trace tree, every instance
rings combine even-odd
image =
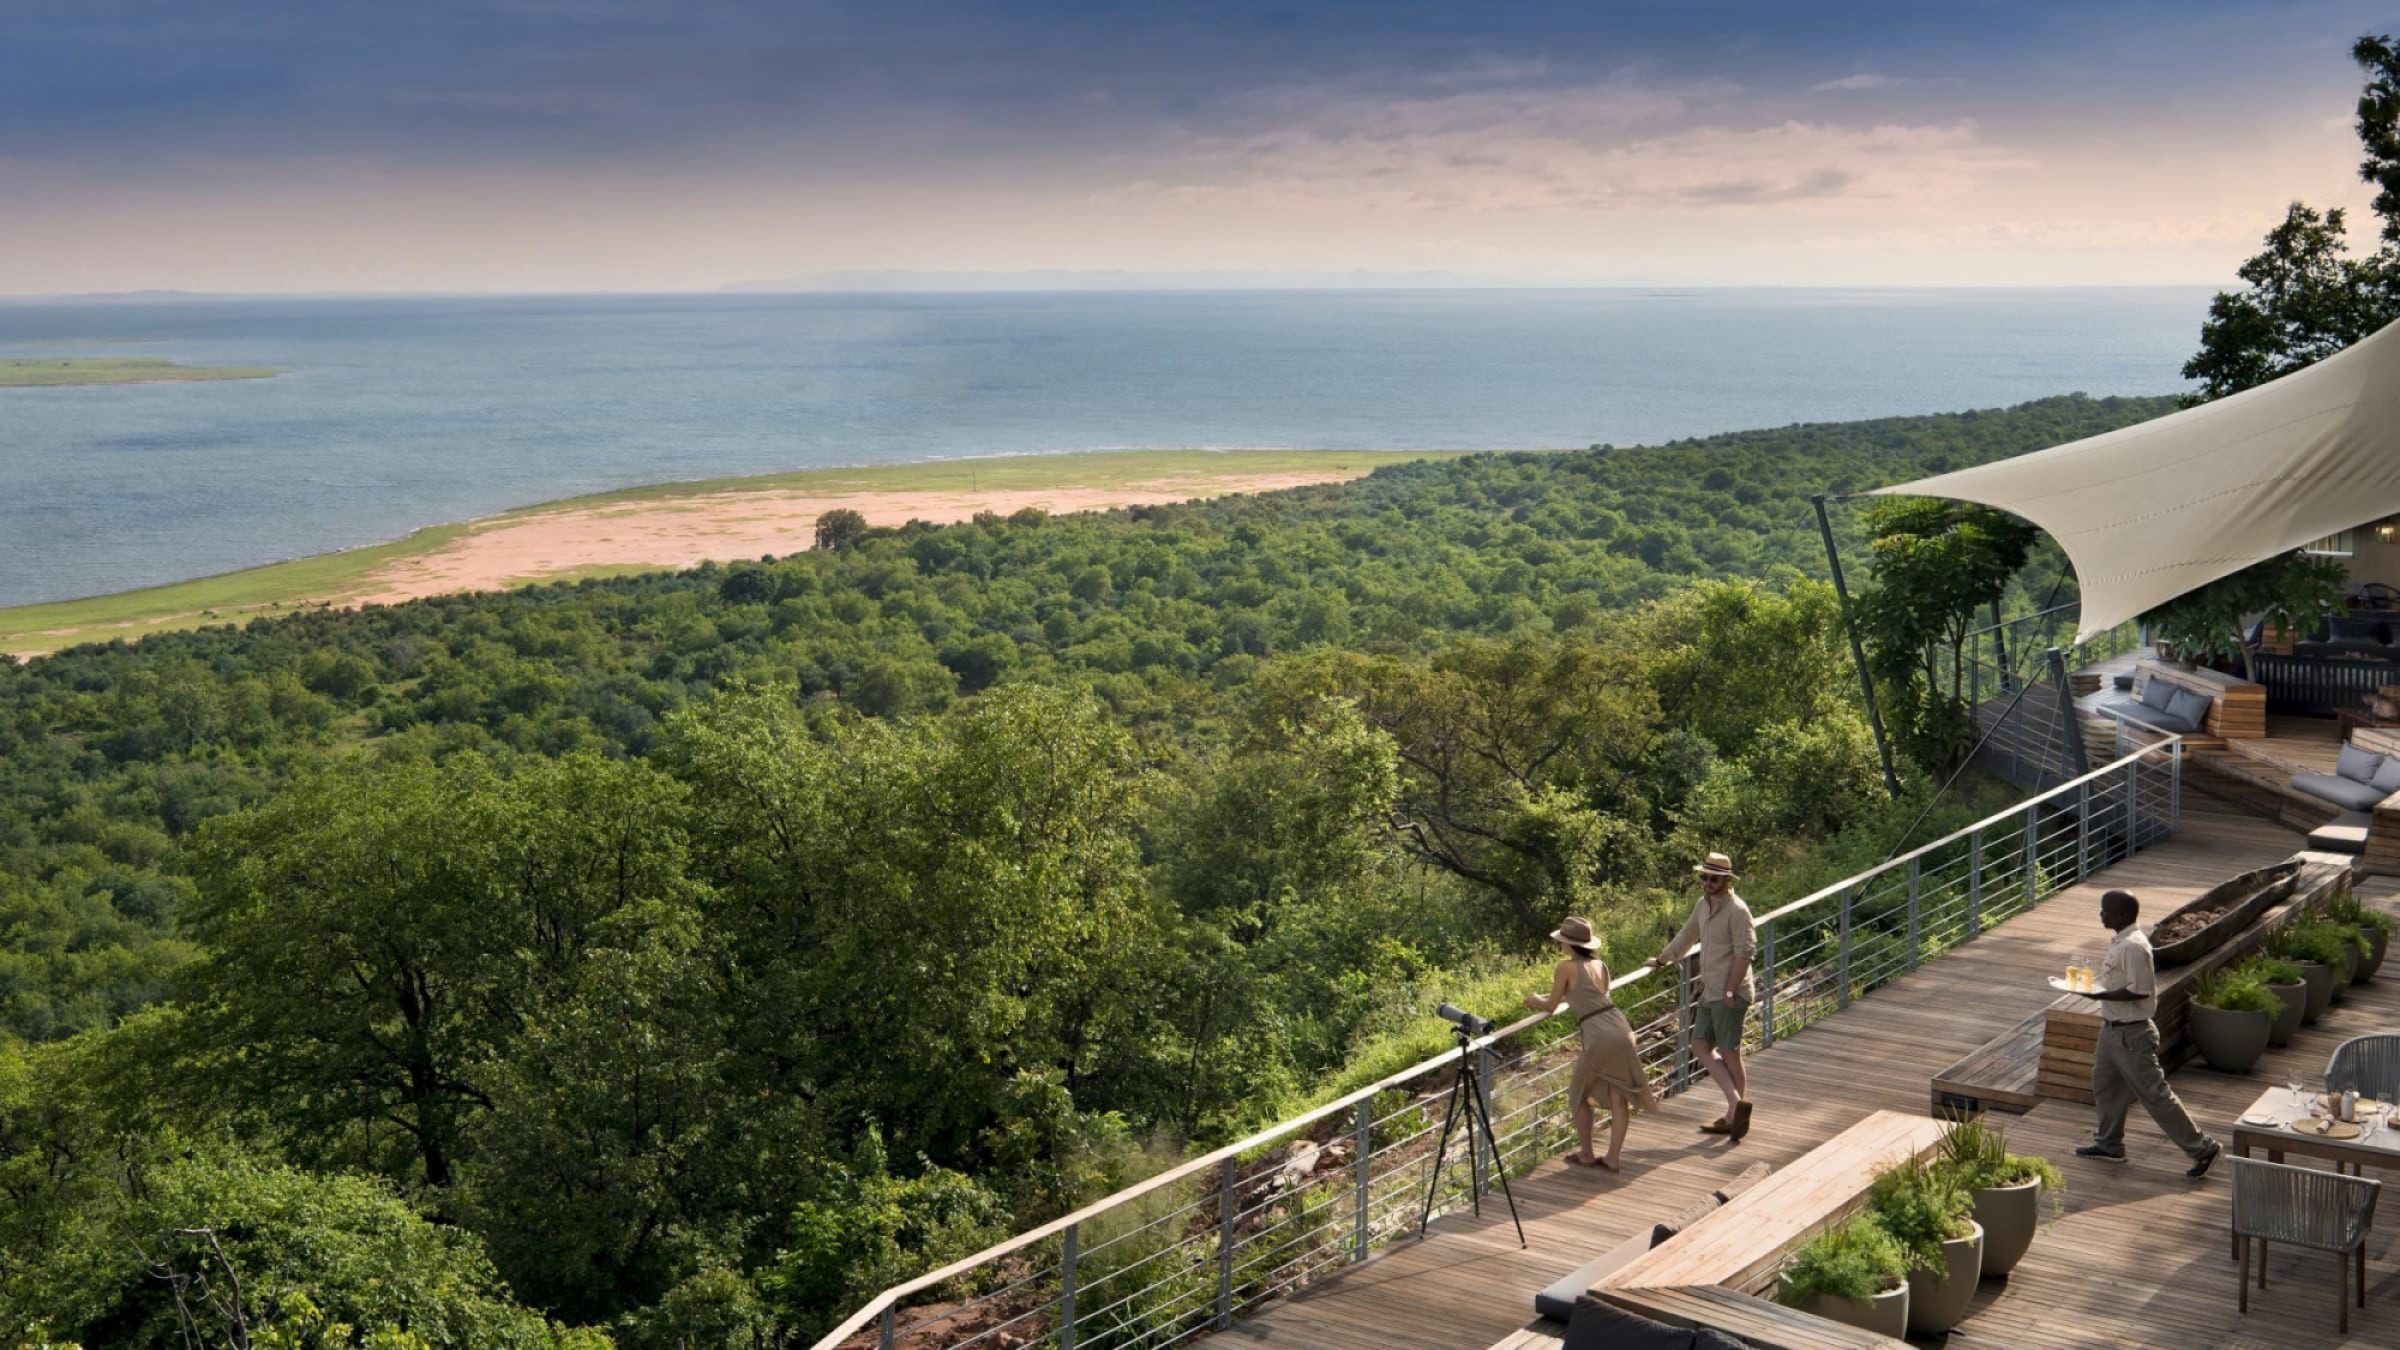
[[[2320,213],[2301,202],[2292,202],[2283,221],[2265,235],[2265,248],[2237,271],[2246,289],[2216,295],[2202,329],[2200,350],[2185,364],[2184,376],[2201,382],[2201,390],[2185,399],[2187,406],[2221,398],[2298,370],[2341,350],[2400,317],[2400,53],[2389,36],[2359,38],[2352,57],[2370,77],[2358,102],[2356,130],[2367,153],[2359,168],[2362,179],[2378,188],[2372,207],[2382,219],[2380,249],[2363,259],[2349,256],[2345,215],[2339,207]]]
[[[851,508],[836,508],[824,512],[817,518],[814,531],[814,547],[828,552],[839,551],[850,547],[865,535],[869,526],[863,514]]]
[[[1857,613],[1869,647],[1875,678],[1889,689],[1886,700],[1895,733],[1919,762],[1938,774],[1952,769],[1970,748],[1963,658],[1966,639],[2024,566],[2038,531],[2027,522],[1981,506],[1939,498],[1880,498],[1868,513],[1871,582],[1857,596]]]
[[[1622,647],[1527,640],[1505,643],[1468,641],[1455,644],[1427,664],[1338,652],[1295,662],[1260,678],[1267,713],[1299,721],[1298,711],[1329,695],[1346,699],[1394,742],[1402,765],[1392,827],[1412,855],[1487,890],[1520,936],[1538,936],[1608,882],[1643,876],[1649,868],[1651,804],[1642,775],[1656,716],[1655,696],[1637,658]]]
[[[2250,640],[2250,625],[2263,617],[2306,628],[2322,616],[2341,612],[2348,571],[2339,561],[2295,552],[2279,555],[2191,591],[2144,615],[2144,621],[2160,639],[2174,643],[2188,655],[2213,660],[2240,659],[2244,678],[2255,678],[2255,647]]]
[[[490,1078],[505,1043],[581,958],[598,925],[616,910],[645,899],[690,903],[676,786],[652,770],[586,755],[526,763],[507,778],[478,756],[461,755],[440,766],[414,760],[343,766],[304,780],[262,806],[212,822],[201,838],[192,929],[212,954],[193,969],[190,988],[207,1042],[228,1059],[218,1071],[275,1108],[277,1119],[322,1147],[364,1149],[379,1128],[405,1138],[415,1162],[410,1179],[449,1186],[468,1118],[491,1107]]]

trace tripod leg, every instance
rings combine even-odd
[[[1443,1125],[1436,1150],[1432,1156],[1432,1173],[1420,1219],[1420,1241],[1426,1236],[1431,1211],[1439,1185],[1441,1168],[1453,1126],[1459,1112],[1461,1087],[1467,1080],[1463,1074],[1454,1084],[1447,1106]]]
[[[1505,1165],[1501,1158],[1487,1103],[1479,1083],[1470,1080],[1469,1084],[1475,1115],[1479,1119],[1493,1163],[1493,1170],[1499,1180],[1522,1249],[1528,1245],[1507,1179]]]

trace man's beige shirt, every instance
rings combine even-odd
[[[1745,960],[1744,976],[1736,993],[1746,1001],[1755,997],[1754,971],[1750,968],[1756,945],[1753,918],[1745,902],[1729,889],[1723,901],[1712,910],[1707,895],[1700,896],[1685,924],[1664,951],[1669,962],[1680,958],[1699,943],[1701,950],[1699,962],[1702,998],[1713,1001],[1725,999],[1735,957]]]
[[[2142,1022],[2152,1018],[2156,1011],[2154,952],[2146,934],[2138,925],[2129,925],[2115,936],[2106,952],[2098,977],[2098,985],[2104,990],[2124,989],[2145,996],[2137,999],[2098,1001],[2103,1019],[2112,1023]]]

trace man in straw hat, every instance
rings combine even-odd
[[[1750,910],[1732,888],[1736,876],[1729,855],[1712,851],[1696,868],[1704,892],[1679,932],[1646,966],[1670,966],[1699,944],[1700,999],[1693,1010],[1692,1047],[1694,1057],[1724,1094],[1727,1104],[1724,1116],[1700,1128],[1702,1132],[1742,1138],[1750,1127],[1751,1113],[1741,1052],[1743,1024],[1755,993],[1751,968],[1756,936]]]

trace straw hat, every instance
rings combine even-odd
[[[1552,939],[1582,950],[1597,950],[1600,945],[1588,920],[1581,917],[1570,917],[1562,921],[1558,929],[1549,934]]]
[[[1730,879],[1736,877],[1729,855],[1721,852],[1710,852],[1703,861],[1692,869],[1701,876],[1718,876]]]

